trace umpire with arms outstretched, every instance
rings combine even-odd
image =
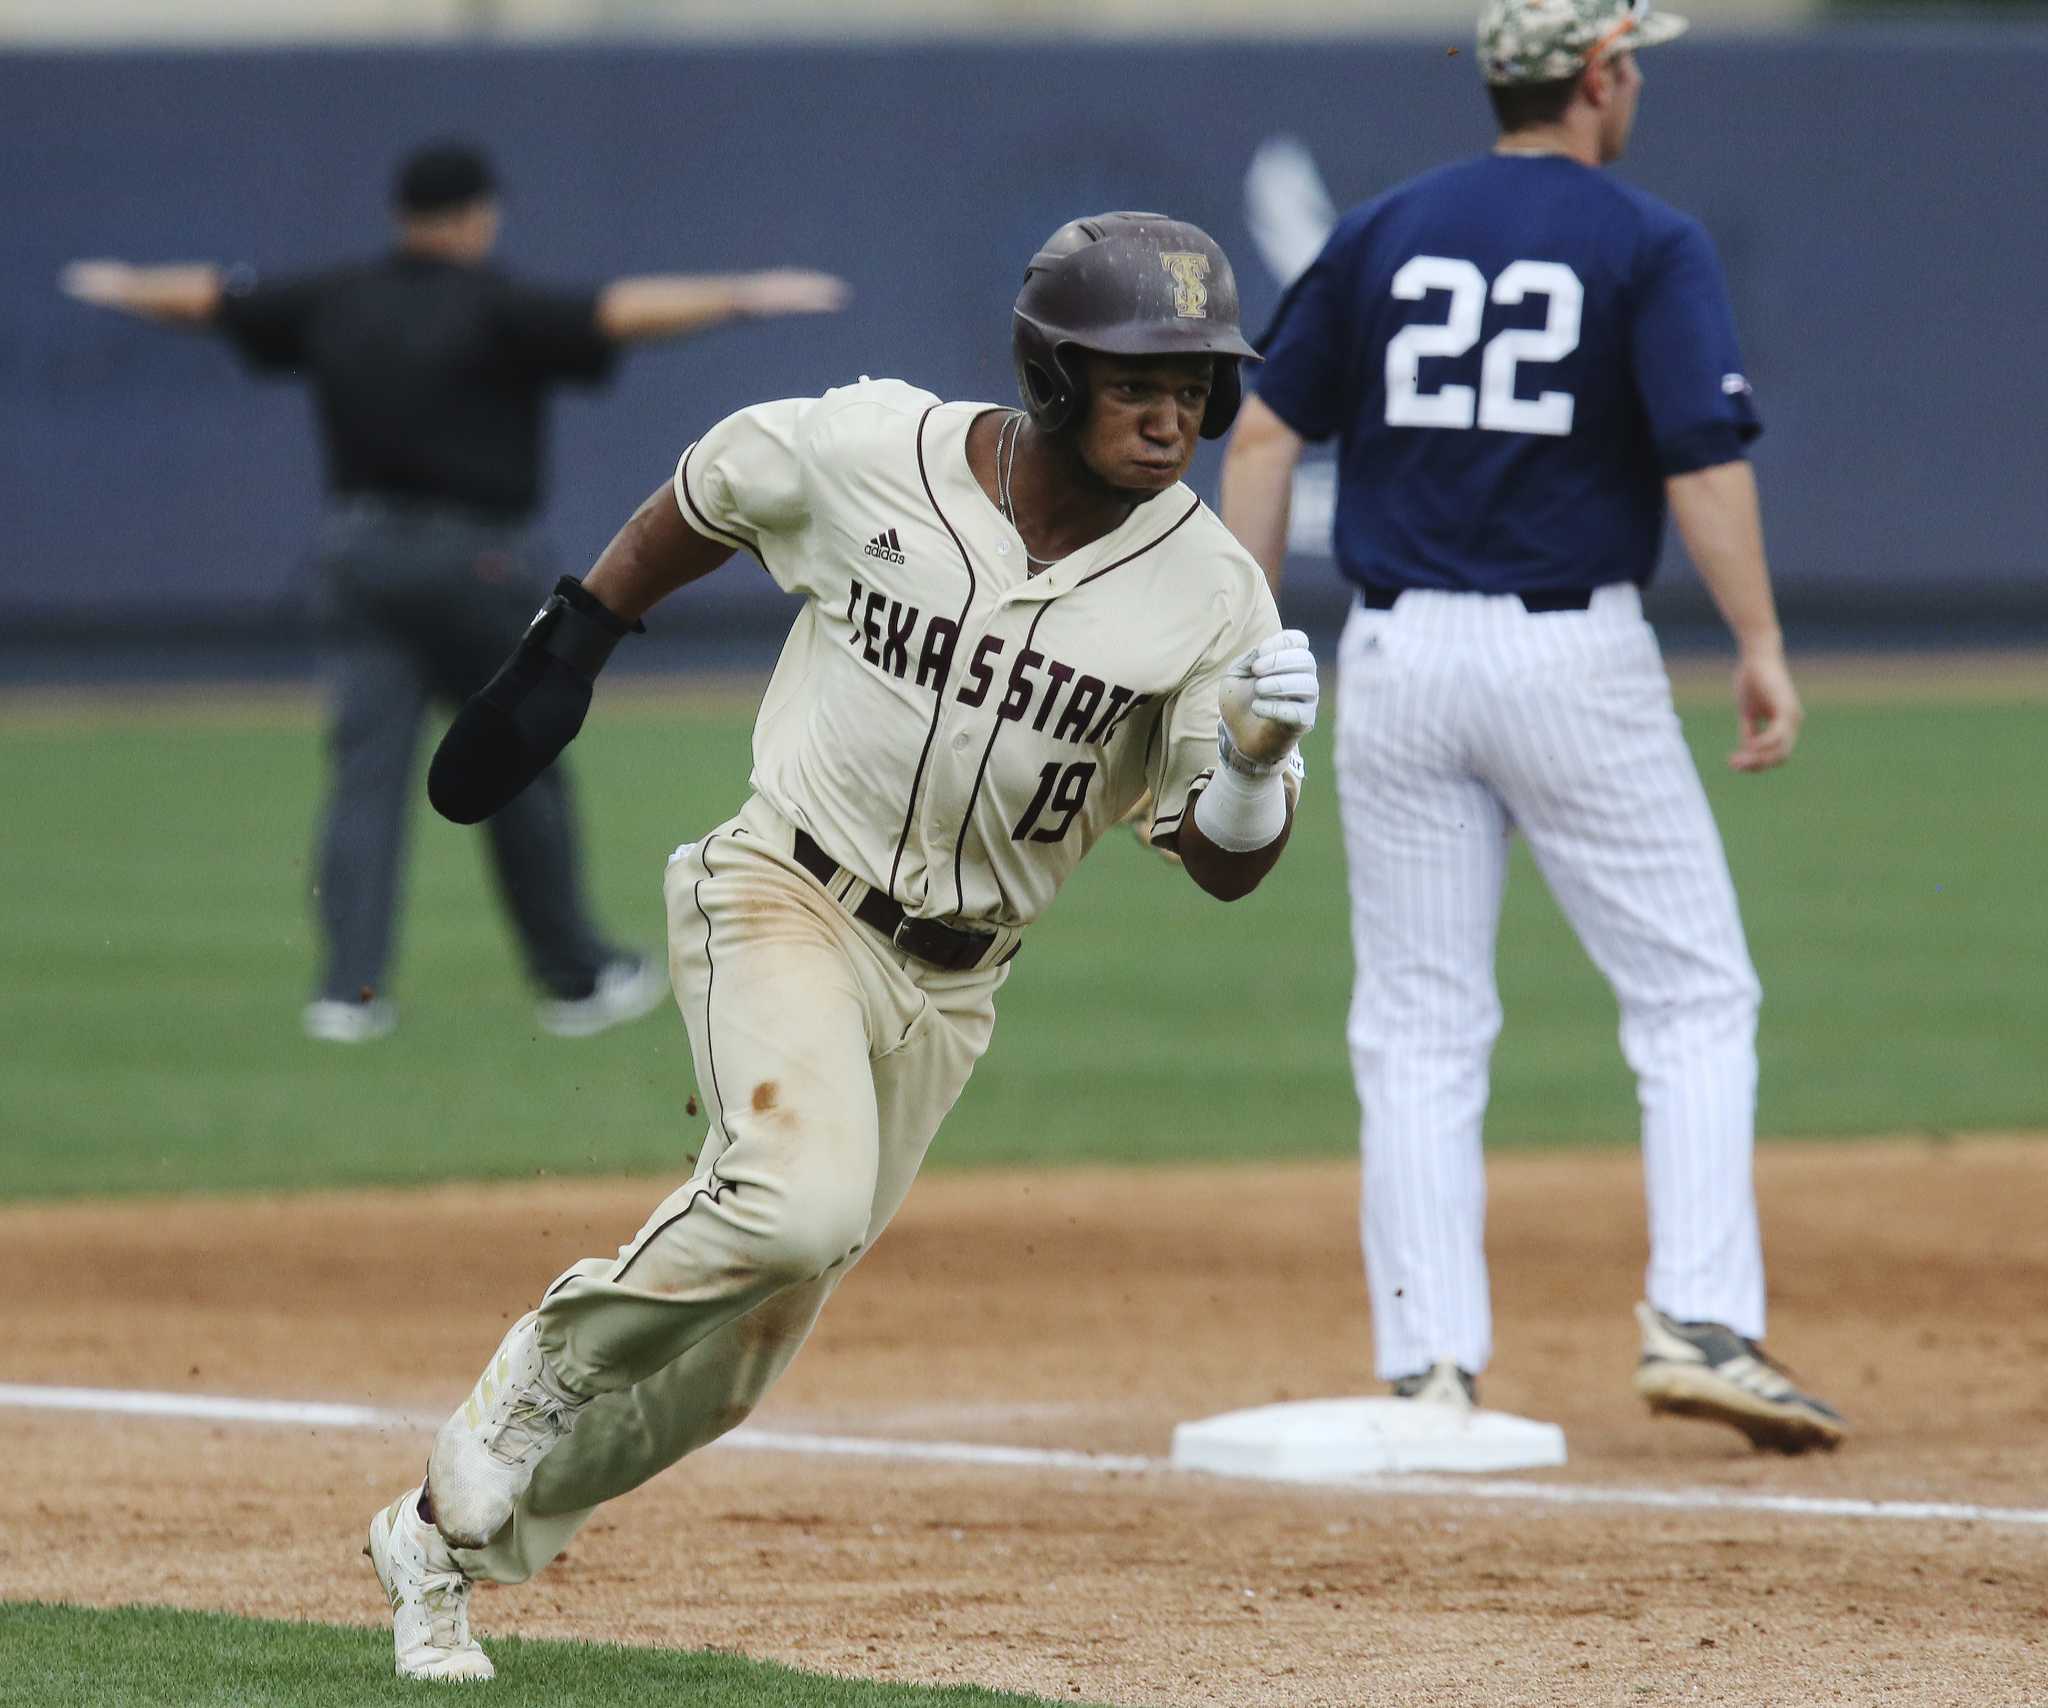
[[[625,278],[590,292],[522,284],[488,262],[500,226],[495,179],[483,153],[460,142],[425,145],[403,162],[393,187],[398,244],[376,259],[274,283],[242,280],[211,265],[136,267],[104,260],[67,267],[62,288],[79,299],[174,326],[219,329],[257,370],[302,374],[315,388],[330,499],[316,551],[332,682],[331,779],[319,854],[318,899],[326,959],[303,1025],[314,1039],[358,1043],[390,1032],[397,1010],[383,991],[393,935],[419,728],[430,700],[459,702],[483,685],[530,620],[554,576],[536,528],[549,398],[555,386],[605,381],[624,343],[693,333],[739,317],[833,311],[845,297],[839,280],[809,272]],[[583,1036],[646,1013],[668,994],[660,964],[607,944],[590,913],[579,872],[576,827],[566,776],[556,767],[488,825],[496,876],[532,976],[547,994],[538,1020],[556,1035]]]

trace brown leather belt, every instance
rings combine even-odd
[[[879,932],[906,953],[944,971],[966,971],[978,966],[995,940],[995,934],[968,931],[933,920],[908,917],[902,908],[883,892],[870,888],[852,912],[857,919]],[[798,828],[795,833],[793,852],[795,860],[829,890],[843,870],[808,834]]]

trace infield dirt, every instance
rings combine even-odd
[[[908,1681],[967,1681],[1110,1703],[1306,1708],[1343,1704],[2037,1704],[2048,1700],[2048,1527],[1961,1520],[1868,1520],[1679,1507],[1653,1511],[1273,1489],[1169,1474],[1015,1471],[820,1460],[718,1448],[607,1509],[543,1579],[479,1596],[480,1630],[728,1649],[826,1671]],[[1649,1419],[1628,1389],[1643,1238],[1638,1160],[1631,1152],[1493,1160],[1490,1228],[1499,1349],[1482,1391],[1488,1404],[1562,1423],[1572,1454],[1557,1483],[2041,1507],[2048,1484],[2047,1138],[1766,1147],[1758,1165],[1774,1299],[1771,1345],[1848,1414],[1857,1433],[1834,1457],[1759,1457],[1730,1431]],[[819,1333],[755,1422],[766,1427],[1163,1455],[1174,1421],[1270,1400],[1370,1391],[1350,1166],[954,1175],[931,1177],[828,1309]],[[509,1188],[47,1205],[0,1211],[0,1293],[11,1302],[2,1380],[335,1400],[430,1412],[459,1398],[508,1319],[568,1260],[623,1240],[664,1189],[660,1181],[545,1181]],[[425,1438],[11,1411],[0,1501],[0,1594],[107,1605],[134,1601],[367,1625],[382,1605],[358,1548],[369,1513],[419,1473]]]

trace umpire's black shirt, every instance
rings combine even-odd
[[[316,388],[330,489],[335,493],[452,504],[513,519],[530,514],[540,502],[547,394],[555,383],[594,383],[608,377],[617,347],[597,330],[594,293],[541,289],[516,282],[495,269],[402,252],[368,263],[224,294],[217,322],[250,363],[259,369],[303,371]]]

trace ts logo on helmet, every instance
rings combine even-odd
[[[1199,252],[1164,252],[1159,255],[1160,263],[1173,280],[1175,315],[1182,318],[1207,318],[1208,290],[1205,282],[1211,270],[1210,257]]]

